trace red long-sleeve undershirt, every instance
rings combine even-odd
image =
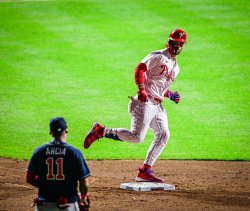
[[[147,67],[145,63],[141,63],[137,65],[134,71],[134,79],[137,86],[142,85],[140,84],[144,84],[144,72],[148,71],[147,70]]]

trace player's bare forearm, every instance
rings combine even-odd
[[[79,180],[79,188],[81,193],[80,198],[79,207],[81,211],[88,211],[90,206],[90,200],[88,196],[88,178],[83,178]]]
[[[79,185],[80,193],[83,194],[87,193],[88,191],[88,185],[89,181],[88,183],[88,178],[83,178],[79,180]]]

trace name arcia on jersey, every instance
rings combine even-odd
[[[47,147],[46,150],[46,155],[64,155],[65,157],[66,153],[66,148],[56,147]]]

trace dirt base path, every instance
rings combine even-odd
[[[139,211],[190,210],[250,210],[250,162],[234,162],[212,161],[157,161],[154,169],[158,176],[163,177],[167,183],[176,185],[176,190],[171,192],[165,191],[139,192],[119,189],[120,183],[128,182],[132,182],[136,173],[136,169],[141,165],[142,161],[135,160],[131,161],[123,160],[117,161],[103,160],[105,161],[87,161],[92,173],[90,180],[90,187],[91,211],[99,211],[103,210],[116,211]],[[20,161],[0,158],[0,211],[25,211],[34,210],[30,206],[34,197],[36,196],[37,190],[25,182],[25,173],[28,163],[27,161]]]

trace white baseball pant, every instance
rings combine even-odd
[[[111,133],[115,136],[117,136],[120,140],[132,143],[141,143],[144,139],[149,128],[151,128],[154,134],[154,139],[149,148],[147,154],[144,164],[148,164],[148,165],[152,166],[158,158],[165,147],[170,136],[168,125],[168,121],[167,114],[165,110],[160,103],[154,101],[154,100],[150,99],[145,103],[138,100],[137,97],[133,97],[129,103],[128,108],[129,112],[131,116],[131,130],[120,128],[111,129],[105,128],[104,135]]]

